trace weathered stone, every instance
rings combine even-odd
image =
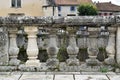
[[[118,27],[117,31],[116,42],[117,40],[116,45],[116,51],[117,49],[116,54],[117,63],[120,64],[120,34],[119,36],[120,32],[120,27]]]
[[[108,76],[110,80],[120,80],[120,75],[106,75]]]
[[[20,75],[0,75],[0,80],[20,80],[18,79],[22,76]]]
[[[79,48],[86,48],[87,46],[87,38],[86,37],[84,38],[78,38],[77,41],[78,44],[77,44]]]
[[[47,51],[49,59],[47,60],[46,64],[48,67],[48,69],[53,70],[58,69],[59,64],[59,60],[57,58],[58,49],[56,41],[56,36],[55,35],[51,35],[50,38],[49,47],[48,45]]]
[[[55,75],[55,80],[74,80],[73,75]]]
[[[0,65],[8,65],[8,59],[9,61],[8,52],[8,32],[6,31],[6,27],[2,28],[4,27],[0,27]]]
[[[53,75],[43,75],[33,74],[31,75],[24,75],[19,79],[22,80],[53,80]]]
[[[17,28],[9,28],[9,34],[10,32],[9,38],[10,36],[10,42],[9,53],[10,59],[9,64],[12,65],[19,65],[20,61],[20,60],[17,59],[19,51],[19,47],[18,49],[16,41],[17,34],[17,30],[18,32]]]
[[[115,34],[111,34],[109,37],[109,41],[107,46],[106,49],[106,50],[108,57],[109,58],[105,59],[105,63],[108,64],[115,64],[115,58],[114,60],[115,52]]]
[[[89,58],[89,59],[86,60],[87,65],[91,66],[95,66],[99,65],[99,61],[96,59],[98,54],[99,50],[97,46],[97,39],[93,38],[91,38],[90,37],[88,46],[87,50]]]
[[[69,58],[70,59],[67,59],[66,63],[67,61],[67,65],[72,66],[76,66],[77,65],[78,66],[80,64],[78,59],[76,57],[79,51],[79,49],[76,44],[75,36],[73,35],[71,35],[70,38],[69,46],[67,47],[67,51]]]
[[[48,72],[45,74],[52,75],[50,74],[55,75],[78,75],[82,73],[78,72]]]
[[[17,66],[0,66],[0,71],[13,71],[17,70]]]
[[[75,75],[75,80],[110,80],[106,77],[108,76],[102,75]]]

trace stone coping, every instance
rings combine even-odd
[[[54,25],[52,24],[67,25],[110,25],[118,23],[120,23],[120,19],[118,15],[117,17],[115,16],[106,16],[108,17],[104,16],[73,16],[61,17],[57,17],[53,16],[47,17],[43,16],[45,17],[34,17],[28,16],[24,16],[22,17],[0,17],[0,25],[7,25],[5,26],[9,25],[8,26],[12,25],[10,26],[16,25],[14,26],[18,25],[16,26],[25,25],[29,25],[27,26],[32,25],[52,25],[50,24]]]

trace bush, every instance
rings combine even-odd
[[[94,5],[88,4],[81,4],[83,5],[79,5],[78,8],[78,15],[83,16],[90,15],[88,16],[93,15],[97,15],[98,12],[96,7]]]

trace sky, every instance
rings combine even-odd
[[[111,1],[112,3],[120,6],[120,0],[91,0],[94,2],[94,1],[99,2],[97,1],[102,2],[110,2]]]

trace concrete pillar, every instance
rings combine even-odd
[[[18,57],[19,49],[17,46],[16,39],[17,36],[16,35],[18,30],[16,29],[18,28],[11,28],[9,31],[10,42],[9,51],[10,60],[9,63],[11,65],[19,65],[20,61],[16,58]]]
[[[38,59],[37,59],[39,51],[38,49],[37,42],[37,38],[36,40],[37,36],[36,35],[38,31],[38,28],[34,26],[26,26],[24,29],[28,36],[28,40],[27,51],[28,59],[30,60],[27,60],[26,65],[27,66],[35,66],[35,67],[40,65],[40,63]]]
[[[120,27],[118,27],[117,30],[117,35],[116,39],[117,37],[116,42],[117,40],[116,45],[116,50],[117,48],[116,55],[117,63],[120,64]]]

